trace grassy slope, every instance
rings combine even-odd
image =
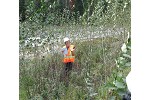
[[[31,60],[30,59],[26,60],[20,59],[20,100],[25,100],[28,98],[38,98],[42,97],[42,98],[50,100],[50,99],[73,100],[81,100],[89,98],[89,94],[88,86],[85,80],[86,79],[88,78],[93,85],[91,86],[94,92],[98,93],[99,94],[92,98],[95,99],[106,100],[109,96],[107,89],[105,88],[105,84],[111,80],[113,80],[109,78],[113,78],[111,72],[116,68],[115,65],[115,59],[119,56],[121,44],[123,43],[122,36],[120,35],[121,36],[113,37],[108,37],[97,39],[81,42],[77,42],[79,41],[72,43],[76,45],[76,61],[71,75],[69,87],[66,89],[63,84],[59,81],[60,77],[60,74],[64,64],[60,63],[60,62],[62,58],[62,55],[58,54],[54,54],[53,56],[48,55],[42,58],[35,56],[35,58]],[[127,73],[130,71],[128,70],[125,72]]]

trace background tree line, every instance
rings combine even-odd
[[[113,13],[123,11],[124,11],[124,8],[129,9],[130,9],[130,0],[19,0],[19,18],[20,22],[24,22],[24,21],[28,20],[44,22],[52,24],[57,24],[61,23],[59,21],[63,19],[64,19],[64,22],[67,22],[71,20],[78,21],[82,16],[82,19],[86,19],[86,21],[92,16],[96,16],[96,18],[100,17],[96,15],[104,16],[102,15],[113,15]],[[111,14],[110,12],[114,11]],[[57,20],[58,22],[55,21]]]

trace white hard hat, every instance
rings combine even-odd
[[[67,37],[65,37],[64,40],[64,42],[71,40]]]

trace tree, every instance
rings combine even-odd
[[[21,22],[25,21],[26,17],[26,12],[25,14],[26,10],[25,0],[19,0],[19,13],[20,21],[23,21]]]

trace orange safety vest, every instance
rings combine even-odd
[[[70,49],[71,48],[75,47],[73,46],[75,45],[70,45],[70,47],[68,49],[68,53],[64,55],[63,63],[64,61],[64,63],[73,62],[75,61],[75,56],[72,56],[72,53]],[[65,48],[66,48],[66,46],[62,47]]]

